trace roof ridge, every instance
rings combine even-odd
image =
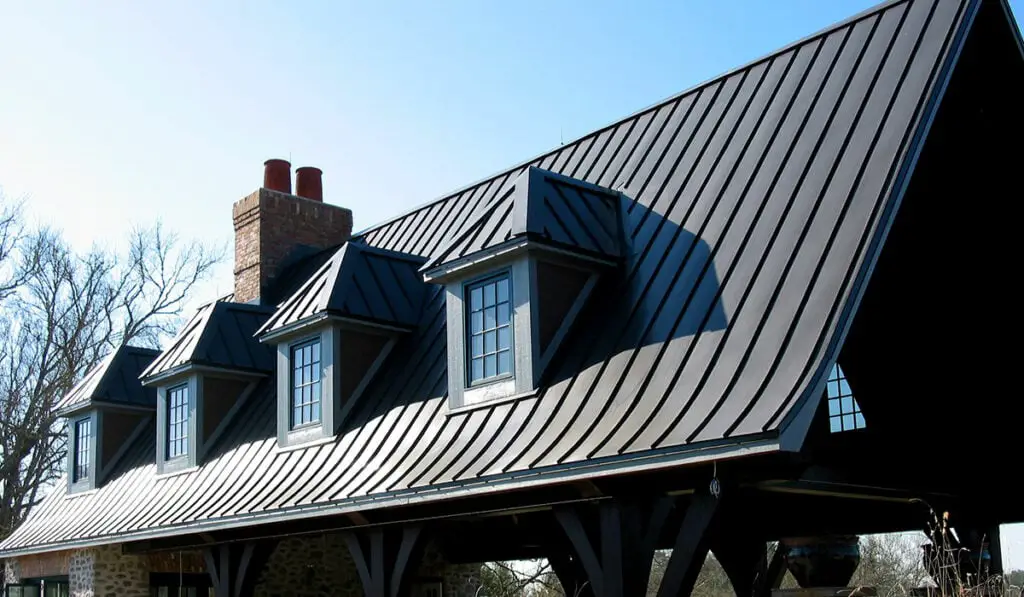
[[[540,153],[514,165],[497,171],[404,211],[400,213],[352,234],[349,240],[356,239],[452,198],[470,189],[519,169],[528,167],[533,163],[565,148],[572,146],[649,112],[653,111],[743,71],[773,59],[796,48],[814,41],[886,10],[896,5],[909,2],[911,0],[885,0],[885,1],[770,52],[744,64],[704,80],[681,91],[589,132],[568,142]]]

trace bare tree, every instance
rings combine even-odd
[[[62,475],[66,435],[54,412],[58,402],[88,370],[116,347],[128,343],[152,346],[177,327],[191,290],[209,275],[222,253],[195,242],[184,242],[158,225],[136,229],[130,235],[126,255],[98,247],[84,254],[72,250],[59,232],[49,229],[29,230],[19,206],[0,200],[0,459],[0,537],[5,537],[23,520],[44,489]]]

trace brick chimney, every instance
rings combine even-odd
[[[236,202],[232,208],[235,238],[234,301],[259,303],[273,280],[293,261],[299,256],[343,243],[350,237],[352,230],[352,212],[348,209],[322,202],[321,170],[309,167],[298,169],[299,177],[295,191],[309,196],[305,197],[291,194],[291,178],[290,165],[287,161],[274,159],[265,162],[264,185],[248,196]]]

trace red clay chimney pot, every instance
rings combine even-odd
[[[291,165],[288,161],[281,159],[270,159],[265,162],[263,187],[270,190],[278,191],[284,193],[291,194]]]
[[[322,177],[322,172],[319,168],[306,166],[296,169],[296,195],[308,199],[323,202]]]

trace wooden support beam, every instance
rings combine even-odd
[[[720,532],[714,538],[711,549],[730,581],[737,597],[753,597],[757,595],[758,583],[763,581],[767,571],[767,543],[754,536]]]
[[[657,594],[658,597],[688,597],[691,593],[698,574],[703,565],[709,550],[709,537],[708,530],[718,508],[719,500],[711,495],[700,493],[693,496],[688,506],[674,544],[673,551]]]
[[[554,509],[555,516],[571,545],[571,557],[555,552],[549,558],[566,590],[571,591],[566,582],[581,588],[596,597],[628,597],[645,594],[657,539],[674,504],[674,499],[665,495],[649,500],[626,500],[618,499],[600,503],[596,507],[585,505],[564,506]],[[581,571],[586,580],[581,583]],[[563,574],[568,580],[562,581]]]
[[[352,556],[364,590],[365,597],[402,597],[407,594],[409,587],[409,573],[422,558],[423,534],[421,525],[407,525],[400,528],[377,528],[360,531],[348,531],[342,534],[344,540]]]
[[[595,597],[594,591],[587,578],[586,573],[578,560],[573,558],[569,552],[560,550],[550,552],[547,558],[552,569],[559,581],[566,596],[571,597]]]
[[[254,588],[265,565],[276,545],[276,541],[247,541],[247,542],[219,544],[203,548],[203,555],[206,566],[215,594],[219,597],[251,597],[254,593]]]
[[[773,590],[780,588],[787,570],[786,566],[784,550],[778,543],[775,548],[770,559],[767,563],[766,569],[756,579],[753,593],[754,597],[770,597]]]

